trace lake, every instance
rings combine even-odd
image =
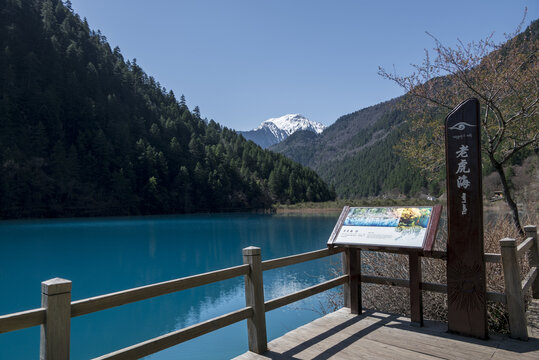
[[[289,216],[246,214],[221,214],[156,217],[6,221],[0,222],[0,242],[1,246],[0,281],[2,292],[0,299],[0,315],[40,307],[42,281],[56,277],[72,280],[72,300],[80,299],[242,264],[242,249],[250,245],[261,247],[263,260],[324,248],[339,214],[299,216]],[[71,359],[88,359],[245,307],[243,277],[233,279],[74,318],[71,323]],[[246,320],[152,355],[147,359],[229,359],[248,350]],[[331,270],[340,264],[339,254],[331,257],[264,272],[265,300],[281,296],[332,278]],[[268,341],[318,317],[327,302],[327,292],[266,313]],[[34,359],[39,357],[39,326],[0,335],[0,359]]]

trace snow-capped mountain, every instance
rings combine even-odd
[[[239,131],[247,140],[251,140],[263,148],[266,148],[282,141],[295,132],[299,130],[305,130],[314,132],[320,134],[326,128],[323,124],[309,120],[305,117],[299,114],[289,114],[276,118],[271,118],[263,122],[255,129],[248,131]]]

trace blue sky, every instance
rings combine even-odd
[[[429,32],[447,44],[454,44],[458,38],[466,42],[483,38],[494,31],[496,39],[502,39],[505,32],[512,32],[520,22],[525,6],[529,8],[526,24],[539,17],[539,0],[475,1],[381,1],[298,1],[172,0],[71,0],[74,9],[82,18],[86,17],[92,29],[99,29],[107,38],[112,47],[119,46],[126,60],[136,58],[139,65],[165,87],[174,91],[177,96],[184,94],[191,109],[198,104],[203,116],[238,130],[249,130],[265,119],[291,113],[301,113],[310,119],[329,125],[340,116],[403,94],[403,89],[377,75],[378,66],[395,69],[405,75],[411,71],[410,63],[421,63],[425,48],[432,49],[433,41],[424,32]]]

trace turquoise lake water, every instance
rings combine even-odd
[[[2,291],[0,298],[0,315],[40,307],[40,287],[42,281],[56,277],[72,280],[72,299],[75,300],[242,264],[242,248],[253,245],[261,247],[263,260],[324,248],[327,240],[337,220],[338,214],[326,216],[287,216],[244,214],[224,214],[220,215],[194,215],[163,217],[14,221],[0,221],[0,284]],[[245,307],[243,277],[233,279],[74,318],[71,323],[71,359],[88,359]],[[147,359],[228,359],[247,351],[247,322],[243,321],[152,355]],[[336,256],[264,272],[265,300],[275,298],[315,284],[333,277],[331,270],[339,265],[340,257]],[[266,313],[268,341],[320,316],[320,308],[325,306],[328,294],[322,294]],[[0,359],[35,359],[39,357],[39,326],[0,335]]]

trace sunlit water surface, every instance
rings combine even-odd
[[[76,300],[237,265],[242,263],[241,249],[251,245],[261,247],[263,260],[324,248],[339,214],[314,216],[286,216],[243,214],[225,214],[221,215],[194,215],[167,217],[17,221],[0,221],[0,284],[2,291],[0,298],[0,315],[40,307],[40,286],[43,281],[57,276],[73,281],[72,299]],[[233,279],[74,318],[71,323],[71,359],[88,359],[245,307],[243,278],[239,277]],[[247,351],[246,321],[238,323],[152,355],[150,359],[228,359]],[[331,270],[340,262],[337,256],[264,272],[264,287],[266,300],[293,292],[333,277]],[[270,312],[266,314],[268,340],[273,339],[320,316],[320,309],[327,301],[327,292]],[[39,355],[39,326],[0,335],[0,359],[36,359]]]

